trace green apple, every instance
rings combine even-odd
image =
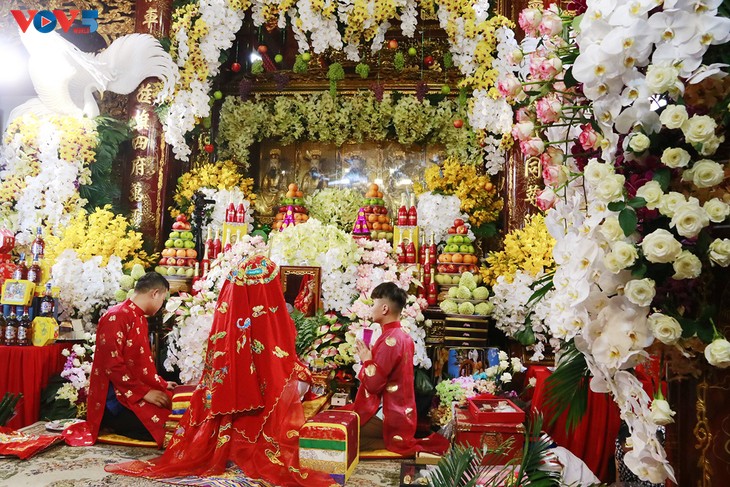
[[[464,253],[471,253],[470,249],[471,247],[473,251],[473,247],[469,245],[463,244],[459,246],[459,252]]]
[[[468,244],[472,243],[472,240],[467,236],[462,235],[461,237],[464,244]]]
[[[459,252],[459,245],[455,244],[450,244],[445,247],[445,251],[450,253]]]
[[[300,205],[300,206],[304,204],[304,202],[303,198],[298,198],[298,197],[293,199],[293,204],[296,205]]]
[[[180,232],[176,231],[172,231],[169,235],[169,239],[177,239],[181,237],[181,236]]]
[[[284,58],[282,54],[276,54],[274,58],[274,59],[276,63],[280,63],[282,62]]]
[[[301,54],[303,62],[304,61],[307,62],[311,60],[311,55],[309,52],[305,52]]]
[[[283,204],[287,206],[289,205],[293,205],[294,203],[294,199],[292,198],[284,198],[283,200]]]
[[[177,248],[184,248],[184,241],[181,239],[179,238],[174,240],[174,247]]]
[[[169,239],[167,240],[166,240],[164,245],[165,245],[166,248],[170,248],[174,247],[174,240],[170,239]]]
[[[454,237],[453,235],[448,237],[446,243],[448,244],[452,244],[453,242]]]
[[[371,239],[377,240],[378,231],[374,231],[373,229],[370,234]]]
[[[453,243],[458,244],[464,243],[463,242],[463,237],[460,235],[455,235],[453,238]]]
[[[191,240],[185,240],[184,243],[184,247],[187,249],[191,249],[195,247],[195,242]]]
[[[186,231],[181,233],[180,238],[182,238],[184,240],[193,240],[194,237],[193,233],[189,231]]]
[[[475,253],[475,249],[473,245],[469,244],[468,247],[468,253],[473,254]]]

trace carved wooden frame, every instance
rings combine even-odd
[[[313,266],[280,266],[280,270],[279,274],[282,287],[282,292],[286,295],[288,289],[289,279],[290,276],[301,276],[310,275],[315,281],[315,298],[316,308],[308,316],[313,316],[317,310],[321,308],[321,268]]]

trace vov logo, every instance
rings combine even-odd
[[[32,23],[35,30],[41,33],[49,33],[55,30],[59,25],[64,32],[68,32],[80,13],[82,27],[73,28],[73,32],[77,34],[86,34],[96,32],[98,28],[98,10],[69,10],[68,15],[62,10],[56,9],[51,11],[47,10],[27,10],[27,16],[22,10],[10,10],[22,32],[25,33]]]

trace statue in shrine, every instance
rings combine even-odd
[[[347,163],[347,167],[344,170],[343,175],[343,179],[347,181],[350,187],[355,187],[368,184],[370,180],[367,171],[367,161],[363,155],[358,151],[355,151],[343,159]]]
[[[261,181],[261,186],[260,193],[257,198],[255,207],[258,215],[267,215],[272,213],[273,209],[278,206],[286,188],[283,179],[280,162],[281,151],[278,149],[272,149],[269,154],[269,165]]]
[[[299,189],[305,194],[311,195],[315,191],[327,187],[328,180],[321,172],[321,150],[313,150],[311,151],[306,151],[304,158],[310,161],[310,168],[303,174]]]

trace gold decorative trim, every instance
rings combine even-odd
[[[707,415],[706,397],[709,386],[707,380],[703,378],[696,388],[697,399],[696,402],[696,414],[697,422],[693,430],[696,441],[695,448],[701,451],[697,466],[699,467],[702,473],[697,483],[698,487],[712,487],[712,469],[710,461],[707,456],[707,452],[711,445],[713,440],[713,435],[711,431]]]

